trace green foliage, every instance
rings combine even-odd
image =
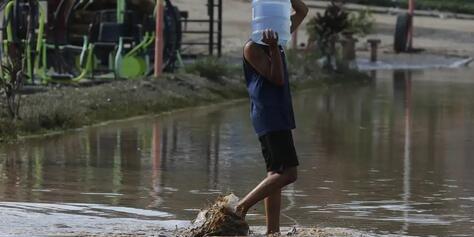
[[[36,107],[29,106],[22,109],[25,116],[19,124],[23,132],[33,132],[45,130],[52,130],[63,129],[80,126],[85,118],[84,119],[85,109],[74,105],[73,101],[67,101],[58,98],[57,100],[49,100],[49,103],[36,103]]]
[[[416,3],[416,7],[419,9],[434,9],[444,11],[450,11],[458,13],[461,13],[474,14],[474,1],[470,0],[448,0],[450,1],[442,0],[418,0]]]
[[[0,119],[0,142],[7,142],[16,139],[17,129],[16,123],[10,120]]]
[[[232,68],[218,58],[214,57],[207,57],[205,58],[199,59],[191,64],[185,66],[184,70],[188,73],[195,74],[208,79],[213,80],[218,80],[230,74],[232,70]]]
[[[331,1],[330,6],[329,4],[322,16],[319,12],[318,14],[309,20],[307,27],[308,34],[309,36],[309,40],[313,42],[316,41],[318,50],[325,58],[325,68],[332,70],[333,69],[332,65],[333,59],[336,53],[336,42],[338,38],[340,33],[348,30],[351,26],[348,21],[349,17],[349,13],[345,11],[341,3],[336,3],[335,1]]]
[[[458,13],[474,14],[474,1],[470,0],[417,0],[416,5],[417,9],[424,10],[433,10],[448,11]],[[347,2],[362,4],[378,6],[393,7],[407,8],[408,4],[408,0],[400,0],[396,1],[390,0],[348,0]]]
[[[19,93],[23,85],[25,76],[23,68],[24,68],[24,64],[23,59],[22,52],[16,44],[10,43],[8,49],[9,55],[4,58],[1,63],[0,82],[0,88],[3,98],[6,103],[6,107],[8,115],[12,120],[16,120],[20,118],[19,112],[21,101],[21,96]]]
[[[348,20],[349,24],[348,31],[352,32],[353,33],[357,36],[364,37],[369,34],[373,32],[375,24],[375,19],[369,9],[365,10],[351,13],[349,16]]]
[[[318,75],[321,73],[321,67],[316,62],[322,56],[316,52],[300,52],[296,50],[288,50],[286,53],[286,58],[287,60],[289,73],[294,77],[302,78],[304,77]]]
[[[323,60],[324,68],[333,71],[338,63],[338,48],[336,43],[339,38],[341,33],[349,32],[361,37],[365,36],[373,31],[375,23],[375,19],[369,10],[351,13],[349,14],[344,7],[344,3],[333,0],[328,6],[323,14],[317,13],[318,14],[310,19],[307,25],[307,29],[310,42],[315,42],[317,51],[316,53],[324,56]]]
[[[326,43],[332,37],[333,37],[347,29],[350,26],[348,22],[348,18],[349,14],[338,4],[333,1],[329,4],[324,13],[324,14],[317,13],[316,16],[312,17],[309,21],[307,26],[307,30],[311,41],[317,41]]]
[[[325,87],[331,85],[343,84],[348,85],[363,85],[368,83],[370,79],[366,73],[351,69],[342,67],[335,71],[329,73],[321,68],[319,64],[315,63],[321,56],[313,52],[306,51],[306,52],[291,50],[286,51],[289,72],[294,81],[298,79],[299,83],[294,83],[293,86],[298,89],[304,89],[310,87]]]

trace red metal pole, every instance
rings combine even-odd
[[[408,47],[410,49],[414,48],[413,47],[413,39],[414,25],[415,7],[415,0],[409,0],[408,11],[411,16],[410,28],[409,29]]]
[[[156,14],[155,45],[155,61],[154,65],[155,77],[159,77],[162,73],[163,57],[163,52],[164,44],[163,39],[164,15],[163,17],[164,11],[164,7],[163,0],[157,0],[156,9]]]

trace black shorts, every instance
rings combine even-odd
[[[298,166],[299,164],[294,144],[291,130],[284,130],[282,131],[273,131],[259,137],[261,145],[262,151],[266,164],[266,168],[268,172],[274,172],[281,173],[288,168]]]

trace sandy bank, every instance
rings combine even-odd
[[[467,55],[474,56],[474,37],[472,37],[474,30],[474,21],[470,20],[446,18],[416,17],[414,22],[415,26],[415,47],[420,47],[430,50],[435,50],[438,52],[445,52],[454,53],[458,55]],[[250,0],[226,0],[224,3],[223,40],[224,52],[234,54],[240,54],[241,48],[244,42],[249,38],[250,32],[251,8]],[[396,15],[379,13],[374,15],[377,25],[375,32],[366,38],[376,37],[382,39],[382,45],[388,48],[392,48],[393,42],[393,34],[395,27],[396,19]],[[191,18],[203,18],[207,16],[207,10],[205,6],[206,0],[176,0],[175,3],[183,10],[189,10]],[[315,8],[310,9],[309,16],[300,28],[298,32],[298,43],[306,44],[307,37],[305,24],[308,18],[323,10]],[[307,1],[308,3],[328,4],[321,1]],[[359,44],[364,44],[366,39],[361,39]],[[197,25],[193,27],[203,27]],[[185,36],[189,39],[189,36]]]

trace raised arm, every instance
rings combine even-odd
[[[299,26],[301,24],[308,13],[308,8],[305,3],[301,0],[291,0],[292,7],[294,11],[294,12],[291,17],[291,23],[292,21],[291,29],[291,33],[293,33]]]
[[[245,58],[259,74],[263,76],[272,83],[278,86],[283,86],[285,82],[284,77],[283,63],[282,59],[278,45],[278,35],[272,30],[268,29],[263,32],[263,37],[262,41],[268,45],[269,49],[269,54],[265,53],[265,51],[252,42],[247,43],[244,49],[244,56]]]

